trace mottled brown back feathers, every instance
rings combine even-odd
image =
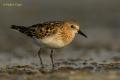
[[[36,24],[28,27],[20,26],[12,25],[12,27],[10,28],[20,31],[22,33],[23,33],[30,37],[38,38],[39,40],[39,38],[42,39],[44,37],[46,37],[56,33],[57,32],[57,28],[61,28],[60,27],[62,28],[62,25],[65,23],[62,21],[50,21],[52,22],[47,22],[39,24]]]

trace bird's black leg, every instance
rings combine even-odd
[[[45,68],[44,67],[41,56],[41,47],[38,52],[39,60],[40,60],[41,68]]]
[[[54,53],[53,49],[51,49],[51,53],[50,56],[52,64],[52,68],[54,69],[55,65],[54,66],[53,54]]]

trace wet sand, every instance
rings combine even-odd
[[[26,65],[22,66],[18,65],[19,66],[10,66],[12,67],[7,66],[3,68],[0,69],[0,79],[3,80],[20,80],[18,79],[25,80],[118,80],[120,79],[119,75],[120,77],[120,65],[119,63],[103,64],[91,63],[91,66],[85,66],[82,68],[65,67],[60,67],[56,69],[52,70],[48,69],[44,69],[36,68],[30,65]]]

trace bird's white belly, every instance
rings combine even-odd
[[[43,39],[34,39],[34,42],[41,47],[54,48],[60,48],[65,46],[66,44],[66,43],[59,39],[59,40],[54,37],[47,37]]]

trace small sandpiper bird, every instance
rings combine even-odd
[[[38,24],[37,24],[30,26],[27,27],[21,26],[12,25],[11,28],[19,31],[19,32],[23,33],[32,38],[40,45],[40,50],[39,48],[38,54],[40,61],[41,67],[44,68],[44,67],[41,56],[41,49],[43,48],[47,48],[51,49],[51,53],[50,56],[52,64],[52,68],[54,68],[55,67],[53,59],[53,50],[57,48],[61,48],[66,46],[72,42],[74,38],[76,33],[83,35],[84,37],[88,37],[80,30],[80,26],[77,22],[73,21],[49,21],[51,22],[46,22]]]

